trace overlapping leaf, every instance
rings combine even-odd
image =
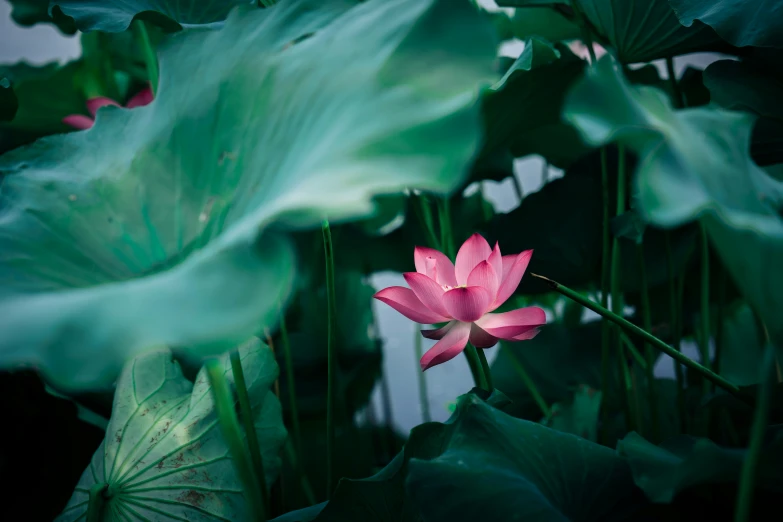
[[[136,15],[149,12],[164,16],[183,27],[195,27],[214,26],[224,21],[229,13],[234,7],[256,5],[256,0],[109,0],[51,0],[50,9],[58,8],[66,15],[73,18],[78,29],[82,31],[92,31],[121,32],[127,29]]]
[[[684,27],[680,23],[666,0],[647,0],[643,2],[628,0],[579,0],[578,7],[584,14],[591,27],[595,37],[601,42],[614,48],[619,59],[624,63],[643,62],[665,57],[701,51],[723,50],[729,48],[710,27],[697,22],[690,27]],[[498,4],[513,7],[540,9],[548,7],[558,10],[560,14],[568,13],[570,20],[578,21],[572,7],[577,3],[570,0],[501,0]],[[540,35],[546,34],[547,27],[543,24]]]
[[[29,26],[40,23],[50,23],[55,25],[65,34],[74,34],[76,31],[76,26],[73,19],[63,14],[59,8],[49,9],[50,0],[8,0],[12,7],[11,15],[14,21],[23,26]]]
[[[675,111],[661,92],[651,88],[636,88],[628,84],[611,59],[604,59],[575,87],[566,104],[566,117],[578,127],[585,139],[596,145],[616,141],[624,143],[641,156],[634,183],[638,196],[639,208],[646,220],[664,227],[673,227],[699,218],[707,228],[711,241],[743,294],[761,313],[775,341],[783,340],[783,324],[779,319],[783,311],[783,277],[778,267],[783,265],[783,223],[779,211],[783,204],[783,184],[770,177],[751,160],[748,147],[753,117],[713,108],[703,108]]]
[[[690,27],[697,21],[712,27],[724,39],[739,47],[751,46],[783,48],[783,7],[778,0],[756,0],[749,2],[742,0],[667,0],[683,25]]]
[[[161,81],[155,102],[132,111],[110,107],[99,110],[95,125],[88,131],[48,138],[0,158],[0,171],[5,175],[0,192],[0,325],[0,365],[36,364],[63,389],[111,384],[124,360],[143,350],[162,345],[187,347],[201,354],[218,353],[273,323],[293,277],[293,256],[288,241],[269,228],[317,226],[325,215],[336,221],[371,214],[373,196],[412,187],[444,192],[459,184],[479,142],[478,88],[490,78],[495,46],[491,25],[466,1],[455,4],[444,0],[371,0],[356,6],[339,1],[294,0],[277,3],[273,8],[236,11],[222,30],[192,32],[175,37],[161,54]]]
[[[102,521],[187,520],[247,520],[249,515],[243,495],[242,484],[235,472],[228,447],[222,437],[211,389],[204,369],[197,375],[195,386],[185,379],[168,349],[139,356],[127,364],[118,382],[112,415],[105,439],[82,476],[70,501],[57,520],[63,522],[81,520],[87,512],[90,488],[96,484],[108,484]],[[279,402],[270,389],[279,372],[272,352],[256,339],[246,344],[239,350],[253,415],[253,422],[259,442],[267,485],[274,482],[281,464],[279,454],[286,437]],[[225,354],[221,360],[228,383],[234,383],[229,355]]]

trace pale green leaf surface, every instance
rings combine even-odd
[[[156,520],[233,521],[247,520],[249,515],[243,496],[242,485],[234,470],[229,450],[222,437],[216,414],[213,396],[205,370],[199,372],[194,385],[184,378],[170,351],[160,350],[139,356],[127,364],[118,382],[112,416],[103,442],[79,481],[73,496],[57,520],[63,522],[81,520],[87,511],[89,490],[92,485],[105,483],[109,486],[103,522]],[[270,389],[279,372],[271,350],[256,339],[239,348],[256,431],[260,445],[267,484],[273,483],[281,466],[279,454],[286,437],[279,401]],[[227,380],[232,386],[234,382],[228,353],[220,358]]]
[[[332,222],[365,216],[373,211],[372,197],[413,187],[442,193],[460,185],[479,143],[480,123],[476,99],[479,88],[490,81],[496,44],[491,25],[469,3],[440,0],[371,0],[358,5],[338,0],[281,1],[272,8],[237,10],[221,30],[177,33],[160,53],[161,74],[158,95],[151,105],[131,110],[109,107],[100,110],[91,130],[46,138],[0,158],[0,288],[0,366],[34,364],[62,390],[106,386],[114,380],[124,361],[144,350],[163,345],[187,349],[200,356],[223,352],[267,326],[274,327],[280,302],[286,298],[294,273],[293,253],[286,238],[266,230],[318,226],[326,215]]]
[[[56,6],[60,8],[64,14],[73,18],[78,29],[84,32],[89,31],[121,32],[127,29],[135,16],[148,12],[164,15],[185,28],[213,26],[225,20],[231,9],[237,6],[255,5],[257,0],[50,0],[50,10]]]
[[[584,139],[595,146],[617,141],[631,148],[640,158],[634,181],[639,210],[647,221],[663,227],[673,227],[698,218],[706,225],[711,241],[743,294],[761,313],[774,340],[783,341],[783,274],[778,268],[783,265],[783,223],[779,211],[783,203],[783,184],[767,175],[749,156],[749,141],[753,117],[711,107],[674,111],[664,93],[653,88],[632,86],[625,80],[613,61],[608,58],[602,60],[575,86],[566,102],[565,117],[580,130]]]
[[[751,46],[783,48],[783,3],[777,0],[667,0],[683,25],[691,26],[696,20],[710,26],[723,38],[738,47]]]

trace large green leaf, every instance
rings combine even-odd
[[[409,464],[407,490],[427,522],[490,520],[563,521],[634,520],[634,511],[645,508],[637,497],[628,465],[612,450],[571,434],[560,432],[529,421],[516,419],[472,396],[463,397],[453,431],[445,441],[439,455],[432,459],[413,458]]]
[[[720,340],[721,344],[720,373],[732,382],[740,386],[747,386],[759,384],[760,380],[759,370],[762,366],[764,350],[763,334],[759,329],[758,321],[751,309],[746,303],[740,303],[724,312],[729,312],[723,322]]]
[[[783,204],[783,183],[771,178],[750,159],[748,146],[753,117],[709,107],[675,111],[661,92],[651,88],[637,88],[629,85],[611,59],[602,59],[574,89],[566,103],[566,117],[580,129],[585,139],[596,145],[617,141],[622,142],[641,157],[634,181],[639,207],[646,220],[663,227],[672,227],[697,219],[706,227],[711,241],[740,290],[751,304],[759,310],[775,342],[783,341],[783,275],[778,267],[783,265],[783,223],[779,211]]]
[[[723,38],[738,47],[750,46],[783,48],[783,11],[778,0],[756,0],[749,2],[742,0],[667,0],[682,24],[689,27],[696,23],[701,22],[711,27]]]
[[[680,23],[666,0],[647,0],[640,2],[633,0],[579,0],[578,5],[589,23],[594,36],[601,42],[614,48],[619,59],[624,63],[644,62],[666,57],[702,51],[724,50],[729,47],[711,28],[698,22],[689,27],[684,27]],[[571,0],[501,0],[498,4],[513,7],[542,9],[548,6],[572,20],[576,20],[572,7],[575,2]],[[542,25],[540,34],[547,34],[548,28]]]
[[[466,1],[455,4],[445,0],[373,0],[351,7],[340,1],[293,0],[280,2],[270,9],[237,10],[221,31],[193,31],[174,37],[160,56],[161,78],[156,100],[151,105],[131,110],[102,108],[91,130],[48,138],[0,158],[0,172],[5,174],[0,192],[0,331],[0,365],[34,364],[64,389],[111,384],[124,361],[143,350],[162,345],[187,348],[199,355],[217,354],[267,326],[274,327],[279,306],[290,289],[294,268],[290,243],[275,230],[319,226],[325,215],[335,222],[372,214],[372,196],[412,187],[444,193],[460,183],[479,143],[478,89],[490,77],[495,45],[491,25]]]
[[[186,381],[168,349],[142,355],[128,362],[118,382],[112,415],[105,439],[82,476],[71,499],[58,520],[63,522],[80,520],[87,513],[89,492],[93,484],[108,484],[103,521],[186,520],[247,520],[249,515],[243,496],[242,484],[235,472],[228,447],[222,437],[212,393],[205,368],[199,373],[194,384]],[[279,454],[286,437],[279,402],[270,389],[279,372],[271,351],[256,339],[247,343],[239,350],[267,484],[274,482],[281,464]],[[227,382],[234,384],[229,355],[224,353],[221,360]]]
[[[134,17],[143,13],[152,13],[166,17],[185,28],[194,27],[215,26],[226,20],[227,15],[234,7],[241,6],[255,5],[257,0],[220,0],[214,1],[192,0],[50,0],[50,9],[57,7],[66,15],[73,18],[79,31],[88,31],[122,32],[128,28]]]
[[[68,16],[65,16],[59,8],[49,9],[50,0],[8,0],[12,7],[11,15],[14,21],[20,25],[25,26],[30,26],[39,23],[50,23],[55,25],[65,34],[74,34],[76,31],[76,26],[73,19]]]
[[[485,98],[484,110],[487,132],[484,148],[487,152],[510,149],[513,155],[518,157],[533,154],[543,155],[551,164],[563,168],[567,167],[588,150],[572,127],[561,120],[562,103],[566,93],[574,81],[581,76],[585,63],[564,46],[551,44],[539,38],[531,38],[526,41],[524,50],[499,83]]]
[[[766,165],[783,161],[783,75],[777,72],[776,64],[781,56],[772,55],[772,63],[767,63],[757,57],[751,57],[741,62],[730,60],[721,60],[713,63],[704,71],[704,82],[710,93],[712,101],[727,109],[747,111],[760,117],[755,123],[751,139],[751,155],[759,164]]]
[[[644,491],[648,499],[657,503],[670,503],[677,494],[688,488],[704,484],[734,483],[738,481],[746,453],[745,449],[724,448],[707,439],[683,435],[668,440],[659,446],[655,446],[633,431],[618,443],[617,451],[630,465],[635,483]],[[757,483],[760,488],[780,491],[783,483],[783,472],[780,467],[783,460],[783,438],[778,434],[764,449],[757,471]]]

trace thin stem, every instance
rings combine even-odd
[[[549,418],[551,414],[551,409],[542,396],[535,383],[529,375],[521,362],[507,345],[502,345],[502,349],[506,350],[506,353],[511,361],[513,366],[531,395],[543,414],[544,418]]]
[[[542,167],[541,178],[542,186],[546,185],[549,179],[549,173],[550,165],[548,160],[544,158]]]
[[[669,81],[671,85],[673,94],[673,104],[675,108],[681,108],[685,107],[685,102],[679,85],[674,67],[673,57],[666,57],[666,65]]]
[[[610,248],[609,201],[608,169],[607,148],[603,147],[600,152],[601,164],[602,199],[602,248],[601,303],[604,308],[608,308],[609,285],[611,264],[610,259],[611,252]],[[601,409],[602,419],[601,440],[606,443],[607,432],[609,420],[608,398],[609,394],[610,360],[610,341],[611,331],[609,322],[602,320],[601,329],[601,377],[602,405]]]
[[[494,391],[494,388],[489,364],[488,363],[484,349],[476,348],[479,360],[484,376],[487,389],[490,393]]]
[[[303,473],[299,475],[300,484],[306,500],[309,505],[314,505],[316,502],[315,496],[309,480],[306,475]],[[290,440],[286,440],[285,447],[286,456],[294,469],[302,469],[303,467],[299,458],[300,453],[295,450]]]
[[[281,308],[279,308],[279,328],[285,363],[286,376],[288,391],[289,406],[291,414],[291,420],[295,450],[297,454],[301,454],[301,432],[297,398],[296,393],[294,370],[291,350],[285,318]]]
[[[652,437],[657,442],[661,439],[657,383],[654,375],[655,355],[653,348],[649,344],[645,343],[646,375],[648,386],[648,399],[651,417],[652,427]],[[644,252],[642,245],[637,245],[637,251],[639,266],[641,277],[641,303],[643,326],[646,331],[651,331],[652,324],[648,282]]]
[[[438,250],[443,251],[444,247],[441,243],[435,231],[434,221],[430,207],[426,198],[423,194],[417,197],[420,205],[421,217],[425,226],[425,229],[428,234],[431,246]]]
[[[153,95],[157,95],[157,90],[159,79],[159,71],[156,53],[151,43],[147,29],[144,21],[138,19],[133,22],[133,28],[136,39],[140,47],[145,64],[150,85]]]
[[[242,439],[241,431],[235,411],[235,407],[223,368],[219,361],[213,359],[207,362],[205,366],[213,394],[218,421],[224,438],[227,444],[233,465],[243,486],[245,499],[248,503],[252,520],[266,521],[266,506],[263,502],[263,497],[259,495],[260,485],[248,459],[246,449]]]
[[[629,353],[634,359],[639,366],[643,371],[647,371],[648,367],[647,362],[624,331],[620,330],[619,334],[621,339]]]
[[[579,303],[619,326],[629,333],[643,340],[680,363],[699,373],[704,377],[733,395],[744,401],[746,399],[741,395],[739,387],[731,383],[722,377],[676,350],[648,332],[592,301],[575,291],[541,275],[531,273],[530,275],[548,283],[552,289]]]
[[[726,268],[719,264],[716,268],[718,280],[718,303],[716,327],[715,338],[715,351],[713,364],[713,368],[717,373],[721,373],[721,359],[723,354],[724,342],[725,309],[727,301],[726,291],[727,277]]]
[[[455,254],[455,248],[453,236],[451,228],[451,223],[450,202],[448,197],[445,197],[437,200],[439,222],[441,233],[441,245],[445,254],[452,259]]]
[[[744,460],[740,478],[739,490],[734,522],[747,522],[750,517],[758,465],[768,421],[773,384],[775,380],[775,351],[772,343],[767,343],[762,368],[763,373],[761,383],[758,389],[758,393],[751,432],[749,446]]]
[[[252,465],[260,488],[264,506],[269,506],[269,495],[266,484],[263,462],[257,435],[254,424],[253,414],[240,357],[238,349],[230,351],[230,358],[231,366],[240,407],[241,419],[245,432]]]
[[[86,516],[86,522],[102,522],[106,500],[105,494],[109,487],[108,483],[97,483],[92,485],[89,491],[89,498]]]
[[[426,423],[432,421],[428,396],[425,372],[421,371],[420,370],[418,362],[423,357],[422,336],[418,328],[414,328],[414,344],[417,361],[417,369],[419,392],[419,398],[422,415],[422,421]]]
[[[333,492],[334,475],[335,441],[335,428],[334,419],[336,383],[335,379],[336,365],[336,304],[333,248],[330,229],[328,221],[324,220],[322,227],[326,267],[327,305],[328,336],[327,347],[327,457],[326,471],[327,475],[327,495],[330,500]]]
[[[677,291],[677,277],[675,273],[672,254],[670,233],[667,229],[665,232],[665,246],[669,279],[670,307],[670,327],[672,334],[673,344],[674,348],[680,351],[680,345],[679,324],[680,320],[681,296]],[[677,387],[677,394],[678,414],[681,433],[686,433],[685,385],[682,365],[674,364]]]
[[[700,306],[701,324],[699,342],[701,362],[705,367],[710,368],[711,364],[709,349],[709,343],[711,335],[710,326],[709,284],[710,278],[709,245],[706,228],[703,224],[700,224],[701,250],[701,273]],[[703,392],[705,395],[711,392],[710,382],[704,381]]]
[[[623,304],[623,297],[620,290],[621,273],[620,246],[618,237],[614,236],[612,242],[610,277],[611,311],[618,315],[622,316]],[[616,206],[615,215],[619,217],[625,210],[626,188],[626,171],[625,167],[626,157],[623,146],[618,145],[618,160]],[[623,376],[628,372],[627,361],[623,354],[623,348],[618,329],[613,329],[613,340],[618,356],[617,362],[621,366],[620,371]],[[634,399],[635,389],[630,389],[626,385],[625,408],[627,414],[631,413],[632,405],[635,401]],[[629,425],[633,424],[631,416],[626,415]]]
[[[517,197],[520,204],[523,200],[524,196],[523,190],[520,182],[516,174],[512,172],[512,185],[514,189],[515,194]],[[544,180],[542,186],[545,182]]]
[[[477,350],[472,344],[468,343],[464,351],[476,386],[485,390],[490,391],[490,389],[482,370],[481,364]]]

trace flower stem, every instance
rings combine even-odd
[[[265,506],[269,506],[269,495],[266,484],[263,462],[257,435],[254,424],[252,410],[240,357],[239,351],[235,349],[230,352],[230,361],[240,407],[241,419],[245,432],[252,465],[260,487],[263,500]]]
[[[428,202],[425,196],[422,194],[417,197],[420,207],[420,218],[423,222],[426,231],[432,248],[443,251],[445,247],[440,241],[436,233],[432,213]],[[443,223],[441,223],[441,227],[444,227]]]
[[[673,344],[674,348],[680,351],[680,322],[681,294],[677,291],[678,283],[677,285],[678,278],[675,274],[671,247],[671,239],[669,231],[665,231],[665,244],[669,282],[670,304],[670,327],[672,334]],[[679,424],[681,433],[686,433],[685,387],[683,370],[682,366],[675,364],[675,372],[677,387],[677,397]]]
[[[681,108],[685,107],[685,102],[679,85],[674,67],[673,57],[666,57],[666,65],[669,81],[672,88],[673,98],[673,104],[675,108]]]
[[[575,291],[541,275],[531,273],[530,275],[548,283],[552,289],[566,296],[614,323],[629,333],[650,344],[676,361],[699,373],[704,377],[733,395],[744,401],[746,399],[741,395],[739,387],[733,384],[697,362],[691,359],[646,331],[607,309],[592,301]]]
[[[427,390],[427,388],[425,372],[419,370],[417,373],[418,377],[419,395],[420,406],[422,415],[422,421],[426,423],[432,421]],[[418,328],[414,328],[414,345],[416,354],[417,368],[418,370],[419,365],[418,361],[420,361],[423,355],[422,340],[422,336]]]
[[[709,292],[710,273],[709,250],[709,244],[706,229],[704,225],[700,223],[701,251],[701,277],[700,300],[701,324],[699,341],[701,363],[707,368],[711,368],[711,363],[709,349],[710,333],[710,306],[709,301],[710,297]],[[703,392],[705,396],[712,390],[709,381],[704,381]]]
[[[476,349],[483,373],[487,390],[491,393],[494,389],[490,368],[486,356],[484,349],[478,348]]]
[[[651,432],[653,440],[658,443],[661,440],[657,383],[654,375],[655,355],[652,346],[645,342],[644,347],[646,363],[646,373],[648,388],[648,399],[652,425]],[[644,250],[642,245],[637,245],[637,251],[639,266],[641,277],[641,302],[643,326],[646,331],[651,331],[651,312],[646,265],[644,255]]]
[[[326,466],[327,482],[327,495],[330,500],[333,492],[335,445],[335,427],[334,420],[336,381],[335,382],[336,362],[336,303],[333,247],[328,220],[324,220],[322,227],[326,267],[327,305],[328,336],[327,345],[327,452]]]
[[[289,404],[293,434],[294,448],[297,454],[301,454],[301,433],[297,398],[296,393],[295,380],[291,349],[285,320],[285,316],[280,307],[279,320],[279,324],[280,336],[284,355]]]
[[[490,389],[484,374],[477,350],[472,344],[468,343],[464,351],[476,386],[483,389],[490,391]]]
[[[603,147],[600,152],[601,164],[602,196],[602,248],[601,297],[601,303],[604,308],[608,308],[610,269],[610,256],[609,199],[607,147]],[[608,321],[602,321],[601,328],[601,379],[602,405],[601,409],[602,419],[600,440],[608,444],[607,433],[609,421],[609,411],[607,404],[609,393],[610,363],[610,343],[611,329]]]
[[[631,340],[624,331],[620,330],[620,333],[619,333],[621,340],[630,354],[634,359],[639,366],[643,371],[647,371],[648,366],[646,360],[636,348]]]
[[[224,438],[228,446],[232,462],[244,489],[244,496],[249,505],[252,520],[266,521],[265,505],[260,494],[260,486],[256,476],[249,462],[246,449],[242,439],[241,431],[235,410],[235,405],[226,379],[223,367],[219,361],[213,359],[207,362],[205,366],[213,394],[218,421]]]
[[[105,494],[109,487],[108,483],[97,483],[92,485],[89,491],[89,498],[86,516],[86,522],[102,522],[106,500]]]
[[[156,53],[151,43],[147,29],[144,21],[138,19],[133,22],[133,30],[138,44],[141,49],[147,72],[149,83],[154,96],[157,95],[157,91],[159,76],[158,62]]]
[[[545,419],[551,417],[551,409],[546,402],[534,382],[525,369],[522,363],[507,345],[502,345],[502,349],[504,349],[516,371],[519,375],[534,400],[540,409]]]
[[[775,351],[773,345],[768,342],[766,346],[762,368],[762,379],[758,389],[758,393],[750,437],[750,442],[744,460],[740,478],[738,497],[735,514],[734,522],[747,522],[750,517],[757,472],[757,468],[767,426],[773,385],[775,381]]]

